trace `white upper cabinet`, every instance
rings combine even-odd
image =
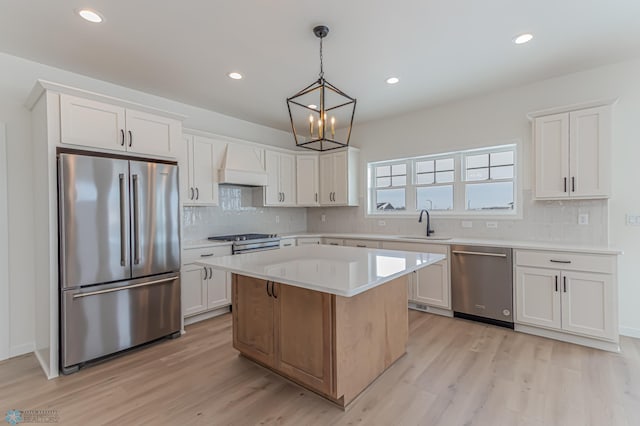
[[[296,155],[297,193],[297,204],[300,206],[319,206],[319,159],[317,155]]]
[[[358,150],[351,148],[344,150],[320,155],[320,205],[358,206]]]
[[[610,197],[611,153],[611,106],[601,106],[556,114],[535,117],[534,126],[535,172],[535,197],[541,199],[594,198],[606,198]]]
[[[201,136],[183,135],[183,149],[179,159],[181,170],[181,198],[184,205],[219,205],[217,175],[218,157],[216,149],[215,141]]]
[[[296,161],[294,155],[280,152],[266,150],[265,157],[265,166],[268,178],[268,182],[264,192],[264,204],[268,206],[296,206]]]
[[[107,103],[60,93],[60,117],[61,143],[140,154],[168,157],[173,157],[177,155],[176,149],[181,133],[181,124],[179,120]]]

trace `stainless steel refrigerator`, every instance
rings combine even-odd
[[[75,153],[63,153],[58,156],[60,310],[60,361],[63,374],[73,372],[85,363],[165,336],[178,335],[181,327],[179,210],[177,165],[160,162],[135,161],[122,158],[83,155]]]

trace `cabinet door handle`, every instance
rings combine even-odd
[[[567,177],[564,177],[564,191],[562,192],[568,192],[567,187]]]
[[[200,199],[199,198],[199,188],[196,187],[195,189],[196,195],[196,200]]]
[[[275,282],[272,281],[271,292],[274,298],[277,299],[278,299],[278,297],[275,291]]]
[[[129,145],[127,146],[132,147],[133,140],[132,135],[132,131],[130,130],[128,131],[129,137]]]
[[[569,264],[572,262],[569,260],[560,260],[550,259],[550,262],[554,263]]]
[[[571,178],[572,184],[572,192],[575,192],[575,177],[573,177]]]
[[[318,202],[318,194],[316,191],[315,196],[315,202]]]
[[[563,276],[563,290],[566,294],[567,290],[567,280],[566,276]]]
[[[194,189],[192,186],[190,189],[190,200],[193,200],[194,198]]]
[[[285,202],[286,198],[286,195],[283,191],[282,196],[283,197],[282,201]]]
[[[204,274],[204,278],[202,278],[206,281],[208,276],[207,267],[203,267]]]
[[[120,129],[121,135],[121,146],[124,146],[125,144],[125,134],[124,129]]]
[[[558,277],[556,274],[555,279],[555,292],[558,292]]]
[[[211,266],[209,269],[209,279],[211,279],[213,275],[213,270]]]
[[[266,281],[266,291],[268,296],[271,297],[272,297],[272,295],[269,290],[269,285],[270,281]]]

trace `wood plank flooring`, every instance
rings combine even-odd
[[[185,335],[176,340],[166,341],[68,376],[49,381],[45,379],[32,354],[0,362],[0,419],[8,409],[56,409],[60,425],[136,424],[163,425],[243,425],[266,424],[301,425],[572,425],[640,425],[640,340],[622,338],[622,354],[615,354],[523,334],[487,325],[411,311],[408,353],[367,389],[345,412],[321,398],[238,356],[231,346],[231,315],[226,315],[189,326]]]

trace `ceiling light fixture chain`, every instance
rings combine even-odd
[[[319,78],[306,87],[287,99],[287,105],[296,146],[318,151],[326,151],[346,147],[349,143],[357,99],[351,97],[324,79],[324,69],[323,38],[327,36],[330,29],[322,24],[313,28],[313,32],[320,40],[319,52],[320,66]]]

